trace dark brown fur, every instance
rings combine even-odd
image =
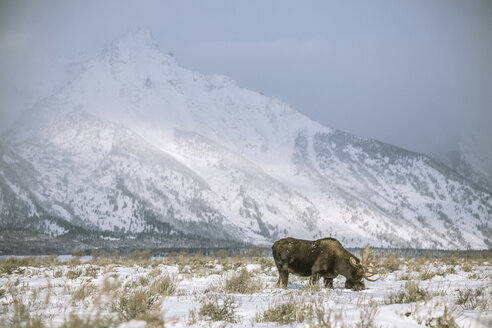
[[[359,259],[346,250],[339,241],[333,238],[327,238],[311,241],[292,238],[285,238],[273,243],[272,250],[274,259],[279,272],[279,279],[277,283],[279,287],[287,287],[289,273],[296,274],[302,276],[310,276],[310,284],[318,284],[320,276],[324,278],[324,283],[327,288],[333,288],[333,279],[339,275],[343,275],[346,279],[345,287],[354,290],[361,290],[365,289],[364,280],[364,270]]]

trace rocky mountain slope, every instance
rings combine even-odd
[[[126,35],[109,46],[97,57],[81,66],[80,73],[69,85],[41,101],[3,135],[0,151],[0,249],[7,250],[14,230],[21,240],[61,240],[72,248],[112,245],[116,247],[152,247],[230,245],[240,242],[268,244],[277,238],[289,235],[305,238],[333,236],[350,246],[360,246],[367,242],[380,246],[442,248],[491,248],[492,201],[490,192],[478,187],[447,167],[428,157],[373,140],[364,139],[322,126],[279,101],[239,87],[224,76],[206,76],[181,68],[172,57],[163,54],[149,32],[142,30]]]
[[[440,160],[445,164],[471,181],[480,187],[485,189],[490,193],[492,190],[492,154],[490,150],[490,141],[492,137],[492,133],[478,133],[468,132],[461,135],[454,150],[448,152],[443,154],[435,154],[434,156]]]

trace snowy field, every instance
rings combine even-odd
[[[288,289],[276,288],[277,272],[271,257],[255,256],[230,257],[220,254],[214,257],[178,254],[164,258],[151,258],[148,252],[137,252],[124,257],[101,256],[97,257],[51,257],[7,258],[0,259],[0,327],[250,327],[472,327],[492,327],[492,260],[487,252],[485,256],[465,259],[452,255],[439,259],[426,257],[403,259],[392,255],[376,259],[382,274],[377,282],[366,282],[366,290],[358,292],[344,289],[345,277],[339,276],[334,282],[334,289],[328,290],[322,286],[309,286],[307,279],[290,275]]]

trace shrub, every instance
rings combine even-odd
[[[66,273],[66,277],[69,279],[76,279],[82,275],[82,271],[80,270],[70,270]]]
[[[355,327],[360,328],[371,328],[376,327],[375,323],[374,322],[374,318],[379,310],[378,307],[377,303],[375,301],[371,300],[367,305],[363,307],[360,313],[360,321],[356,323]]]
[[[65,261],[65,265],[66,263],[69,267],[73,267],[81,265],[81,262],[79,257],[73,257],[69,259],[70,260]]]
[[[403,273],[399,276],[399,278],[397,279],[402,280],[411,280],[413,278],[411,274],[407,272]]]
[[[15,273],[23,274],[25,270],[21,267],[34,267],[49,266],[53,264],[56,260],[56,256],[51,255],[46,257],[16,257],[0,258],[0,274],[5,274],[9,275]]]
[[[85,271],[84,276],[93,277],[91,278],[96,278],[99,271],[99,268],[94,266],[88,266]]]
[[[17,299],[17,298],[13,300],[14,313],[11,319],[11,327],[17,327],[36,328],[40,328],[44,327],[44,325],[41,316],[31,317],[31,309],[23,303],[22,299]]]
[[[427,269],[422,271],[421,271],[418,276],[418,280],[427,280],[431,279],[435,276],[439,274],[434,271],[430,270],[432,269]]]
[[[316,323],[310,318],[310,327],[315,328],[326,328],[337,327],[337,321],[342,321],[342,314],[332,316],[332,311],[326,311],[320,302],[316,302],[314,308],[314,312]],[[343,327],[343,325],[340,326]]]
[[[324,289],[320,283],[314,284],[309,283],[304,285],[299,289],[306,292],[310,294],[314,294],[319,292]]]
[[[455,267],[453,266],[451,266],[447,268],[445,272],[445,274],[455,274],[457,273]]]
[[[443,257],[441,260],[444,264],[453,266],[457,265],[461,261],[460,258],[459,254],[455,253],[449,256]]]
[[[140,286],[147,286],[149,284],[149,280],[148,278],[144,276],[140,276],[138,279],[138,282]]]
[[[138,319],[145,321],[146,323],[145,328],[161,328],[165,326],[165,322],[163,316],[163,314],[158,311],[151,311],[146,313]]]
[[[197,323],[198,317],[196,310],[197,309],[191,309],[189,312],[188,320],[187,321],[187,325],[190,326],[195,325]]]
[[[79,302],[77,301],[82,301],[89,296],[95,293],[97,289],[97,288],[94,284],[90,283],[85,283],[87,284],[82,284],[79,289],[74,292],[72,296],[72,303]]]
[[[83,250],[75,250],[72,252],[72,256],[77,257],[81,257],[86,255],[86,252]]]
[[[112,307],[118,315],[120,319],[127,321],[134,319],[143,319],[149,312],[153,310],[157,302],[157,297],[143,290],[139,290],[131,292],[127,295],[121,296],[117,303]]]
[[[391,254],[381,260],[381,262],[379,266],[383,267],[385,269],[390,272],[393,272],[400,269],[401,261],[395,254]]]
[[[252,258],[258,258],[265,257],[265,255],[270,255],[270,253],[266,247],[262,246],[256,246],[249,248],[246,253],[246,256]]]
[[[462,270],[465,272],[467,272],[467,273],[472,271],[473,269],[473,265],[470,263],[466,263],[462,266]]]
[[[289,302],[278,304],[268,308],[263,314],[258,322],[275,322],[283,324],[289,324],[295,322],[302,322],[305,317],[298,314],[302,314],[302,310],[297,303],[290,301]]]
[[[306,320],[311,321],[315,315],[318,320],[318,325],[325,323],[330,321],[330,316],[326,317],[324,309],[319,302],[304,302],[304,300],[297,300],[291,297],[287,302],[274,304],[271,306],[261,314],[257,313],[256,316],[256,322],[276,322],[282,324],[290,324],[296,322],[300,323]]]
[[[459,327],[455,320],[455,319],[451,313],[449,312],[447,306],[446,308],[445,306],[443,315],[438,317],[428,319],[424,322],[426,327],[435,328],[457,328]]]
[[[118,292],[118,290],[121,286],[121,282],[116,278],[114,278],[110,276],[106,276],[103,281],[101,292],[101,294],[114,294]]]
[[[224,321],[233,323],[237,321],[237,317],[235,311],[238,306],[233,297],[229,295],[224,295],[214,294],[211,296],[202,298],[201,302],[201,306],[199,312],[200,317],[214,321]]]
[[[110,256],[111,255],[104,250],[102,249],[98,249],[96,248],[91,250],[91,255],[93,258],[94,259],[105,258],[109,258]]]
[[[151,285],[149,289],[150,293],[154,295],[171,295],[175,293],[176,289],[176,285],[174,277],[173,277],[169,275],[162,275],[154,280]]]
[[[229,255],[229,251],[222,249],[217,252],[216,251],[215,257],[222,259],[224,259],[228,257]]]
[[[259,257],[261,258],[257,258],[256,261],[261,266],[261,270],[264,272],[270,272],[271,269],[275,267],[275,263],[273,259],[270,257]]]
[[[102,318],[99,316],[93,317],[95,318],[88,317],[84,319],[81,318],[77,315],[72,313],[69,317],[68,322],[65,318],[62,328],[102,328],[111,327],[115,326],[115,322],[110,318]]]
[[[134,251],[127,255],[127,258],[133,261],[142,260],[148,260],[150,259],[152,255],[150,250],[148,249],[140,251]]]
[[[485,310],[488,304],[488,300],[485,296],[484,291],[484,287],[475,289],[467,288],[463,290],[457,290],[458,296],[456,302],[457,305],[461,306],[463,310],[473,310],[478,309]]]
[[[242,269],[237,273],[236,273],[231,276],[225,281],[224,290],[229,293],[252,294],[263,290],[263,286],[260,280],[254,278],[252,273],[247,271],[246,269]]]
[[[24,266],[28,266],[30,262],[31,258],[20,258],[10,257],[8,258],[0,261],[0,274],[3,274],[10,275],[14,273],[19,273],[21,274],[25,271],[19,267]]]
[[[149,274],[150,277],[155,279],[155,278],[161,274],[161,270],[158,268],[154,268]]]
[[[391,294],[386,295],[385,300],[385,304],[398,304],[409,303],[428,300],[431,296],[428,291],[420,287],[418,283],[412,281],[408,281],[403,288],[398,291],[390,293]]]

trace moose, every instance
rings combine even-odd
[[[276,286],[287,288],[289,273],[295,274],[306,277],[310,276],[310,284],[315,285],[319,283],[320,276],[324,278],[325,288],[333,289],[333,279],[339,275],[343,275],[346,279],[345,288],[357,291],[365,289],[364,279],[371,281],[375,281],[379,279],[370,279],[371,276],[377,274],[371,262],[370,247],[368,243],[363,252],[361,261],[343,247],[339,241],[333,238],[326,238],[313,241],[290,238],[285,238],[277,241],[273,244],[272,249],[274,259],[279,272],[279,278]]]

